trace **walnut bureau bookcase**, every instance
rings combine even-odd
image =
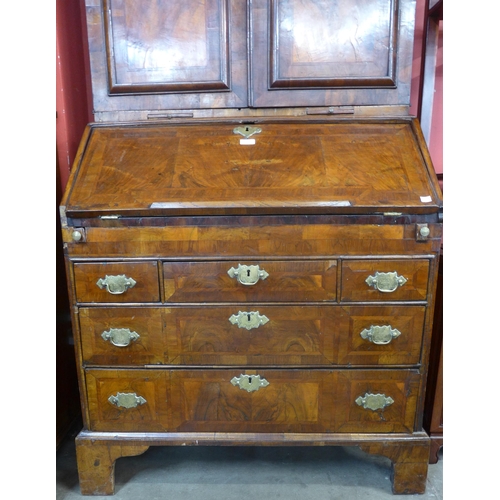
[[[150,446],[185,445],[322,445],[355,446],[393,461],[393,493],[421,493],[425,490],[430,442],[422,421],[442,225],[442,197],[418,121],[408,115],[415,0],[157,0],[86,0],[86,7],[95,119],[84,133],[61,206],[62,229],[72,313],[84,427],[76,439],[80,485],[83,495],[113,494],[115,459],[142,454]]]

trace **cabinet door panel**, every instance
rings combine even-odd
[[[252,4],[253,45],[252,49],[253,83],[252,93],[254,106],[274,106],[377,105],[407,104],[409,97],[409,71],[411,61],[414,3],[410,0],[339,0],[335,2],[327,0],[256,0]],[[398,27],[401,23],[406,27],[398,37]]]
[[[108,62],[111,94],[133,92],[178,91],[193,91],[228,90],[229,66],[227,12],[227,2],[223,0],[209,0],[193,2],[173,2],[161,0],[157,2],[139,2],[135,0],[104,0],[104,10],[106,41],[106,54]]]
[[[205,0],[174,2],[167,0],[148,2],[136,0],[87,0],[87,15],[93,83],[95,113],[133,112],[139,110],[149,110],[148,114],[157,114],[163,109],[190,109],[247,106],[246,35],[246,5],[242,2],[231,0]]]

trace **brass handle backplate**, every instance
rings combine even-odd
[[[102,333],[101,337],[105,340],[110,342],[114,345],[118,347],[125,347],[130,345],[131,341],[135,341],[140,338],[139,334],[129,329],[121,328],[111,328],[110,330]]]
[[[372,325],[369,329],[365,329],[359,334],[363,339],[368,340],[373,343],[378,345],[382,345],[389,344],[393,339],[398,337],[402,333],[396,329],[394,329],[389,325],[380,326],[376,325]]]
[[[231,381],[232,385],[237,386],[241,389],[251,392],[259,390],[261,387],[265,387],[269,385],[269,382],[265,379],[260,377],[260,375],[245,375],[243,374],[238,377],[234,377]]]
[[[383,273],[376,272],[374,276],[370,276],[364,281],[370,286],[372,286],[379,291],[388,293],[393,292],[400,286],[404,285],[408,280],[402,276],[398,276],[397,272],[387,272],[389,273],[381,272]]]
[[[259,311],[255,311],[247,312],[239,311],[238,314],[233,314],[228,320],[233,324],[237,324],[239,328],[244,328],[248,330],[254,329],[259,327],[269,322],[269,318],[264,315],[260,315]]]
[[[134,393],[121,393],[119,392],[115,395],[111,395],[108,399],[109,402],[115,406],[119,407],[128,408],[126,409],[134,408],[147,402],[142,396],[138,396]]]
[[[99,288],[104,289],[104,288],[111,294],[121,294],[125,292],[130,288],[135,286],[136,282],[133,278],[129,278],[124,275],[110,276],[106,275],[104,279],[100,278],[96,283]]]
[[[369,409],[375,411],[382,409],[394,403],[394,400],[390,397],[383,394],[379,394],[365,393],[365,395],[357,398],[355,402],[360,406],[361,406],[365,409]]]
[[[238,282],[244,285],[254,285],[260,280],[265,280],[269,275],[264,269],[260,269],[258,265],[243,265],[239,264],[237,268],[231,267],[228,271],[228,275],[232,278],[237,278]]]

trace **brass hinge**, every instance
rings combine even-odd
[[[186,118],[192,118],[194,117],[194,113],[190,112],[179,112],[175,113],[151,113],[147,114],[147,119],[165,119]]]
[[[331,106],[327,108],[316,108],[312,109],[306,108],[306,115],[332,115],[353,114],[355,113],[353,106]]]

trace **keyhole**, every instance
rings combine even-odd
[[[246,127],[245,131],[246,130],[247,133],[249,131],[249,127]]]
[[[253,383],[252,382],[252,377],[249,377],[248,380],[249,380],[249,384]]]
[[[247,319],[249,323],[251,320],[251,315],[249,314],[247,314]]]
[[[251,271],[252,270],[247,270],[247,277],[250,277]]]

